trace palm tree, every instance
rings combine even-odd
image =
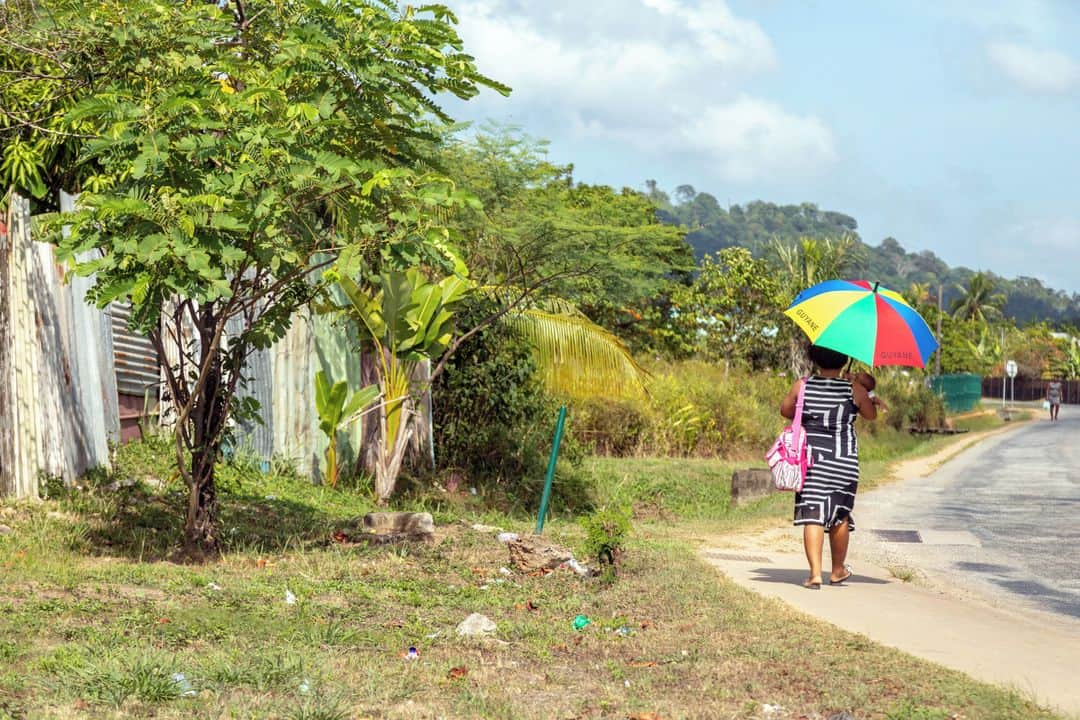
[[[912,282],[907,291],[903,293],[905,299],[911,306],[917,310],[929,307],[932,301],[931,296],[931,287],[930,283],[922,283]]]
[[[952,302],[951,311],[954,318],[984,323],[1001,317],[1006,300],[1005,294],[995,292],[995,285],[991,276],[983,272],[978,272],[969,279],[967,287],[958,284],[956,287],[961,296]]]
[[[774,261],[779,267],[782,277],[781,282],[787,289],[788,294],[792,299],[800,291],[824,280],[850,277],[857,269],[862,259],[862,245],[853,235],[844,235],[834,239],[819,239],[804,237],[794,244],[786,244],[777,239],[773,240],[769,249]],[[789,332],[789,363],[792,371],[798,375],[804,375],[811,369],[803,349],[805,341],[801,333],[795,332],[791,324],[784,324],[781,332]]]
[[[630,351],[617,336],[591,321],[572,304],[562,300],[547,300],[508,314],[504,319],[533,345],[539,373],[545,385],[553,393],[575,399],[602,397],[641,398],[645,393],[644,381],[647,374],[633,357]]]
[[[804,237],[794,244],[787,244],[777,239],[773,240],[770,246],[770,254],[778,265],[793,294],[822,281],[850,276],[857,268],[862,258],[862,249],[859,242],[852,235],[844,235],[834,239],[820,239]]]

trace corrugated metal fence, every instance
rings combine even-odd
[[[118,437],[115,378],[113,374],[111,324],[109,315],[83,302],[91,281],[81,279],[65,285],[51,246],[31,240],[29,201],[14,195],[9,202],[6,233],[0,236],[0,428],[0,496],[37,497],[41,475],[58,476],[69,482],[91,468],[109,464],[108,439]],[[61,199],[70,208],[70,197]]]
[[[109,465],[109,443],[138,437],[144,425],[168,420],[168,407],[158,408],[162,388],[160,362],[148,340],[126,328],[131,309],[116,304],[103,311],[86,304],[85,297],[94,280],[74,277],[65,285],[51,245],[31,241],[29,203],[15,195],[9,207],[6,233],[0,233],[0,496],[36,497],[41,475],[59,476],[68,483],[91,468]],[[314,373],[322,369],[334,380],[347,380],[354,390],[373,380],[369,359],[362,359],[349,332],[326,317],[304,312],[297,315],[285,337],[270,349],[255,352],[248,361],[241,393],[259,400],[263,423],[241,427],[235,452],[253,455],[268,464],[274,457],[284,458],[315,479],[320,475],[327,439],[319,429],[314,400]],[[366,433],[357,422],[339,436],[339,456],[346,465],[358,465]],[[416,455],[425,455],[428,420],[426,411],[417,430]],[[63,195],[60,207],[71,210],[73,198]],[[167,354],[176,357],[176,349],[167,347]],[[228,331],[240,332],[235,323]]]

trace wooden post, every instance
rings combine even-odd
[[[12,363],[13,343],[11,317],[11,284],[10,279],[12,260],[12,243],[8,232],[17,203],[15,193],[11,191],[6,222],[0,220],[0,497],[14,494],[14,431],[12,419],[13,413]]]
[[[941,367],[942,339],[941,335],[942,329],[942,314],[943,292],[943,286],[939,282],[938,295],[938,310],[936,326],[936,338],[939,344],[935,357],[935,375],[941,376]]]

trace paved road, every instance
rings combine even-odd
[[[915,479],[860,496],[855,516],[861,528],[894,529],[919,529],[925,542],[917,546],[888,543],[889,548],[912,565],[926,570],[933,578],[1000,599],[1005,604],[1080,619],[1080,442],[1080,408],[1064,407],[1057,423],[1041,419],[990,439],[966,451],[929,476]]]
[[[1080,408],[1068,408],[1058,424],[1038,420],[980,440],[929,474],[918,476],[949,456],[949,450],[918,467],[906,467],[904,480],[858,496],[854,514],[859,530],[853,537],[851,558],[856,575],[844,586],[811,592],[801,588],[807,573],[800,534],[785,525],[758,535],[726,537],[703,551],[703,556],[739,584],[876,641],[1012,689],[1080,720],[1080,685],[1075,678],[1080,659],[1080,533],[1075,519],[1080,513],[1080,450],[1073,441],[1080,433]],[[913,534],[919,543],[885,542],[874,530],[915,531],[891,536],[895,540]],[[919,569],[920,582],[905,582],[904,567]]]

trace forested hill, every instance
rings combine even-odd
[[[843,213],[819,209],[815,204],[783,205],[760,201],[723,208],[715,197],[686,185],[678,186],[670,197],[649,180],[647,193],[658,207],[661,219],[666,223],[686,226],[690,231],[686,237],[698,259],[730,246],[747,247],[757,256],[767,255],[772,241],[791,242],[801,237],[832,238],[849,235],[856,239],[863,250],[860,270],[863,275],[899,291],[908,291],[913,284],[924,285],[923,291],[935,298],[939,284],[943,285],[946,305],[959,294],[957,286],[966,286],[974,271],[965,267],[951,267],[929,250],[908,253],[895,238],[887,237],[874,247],[859,237],[857,220]],[[1044,321],[1057,325],[1080,325],[1080,294],[1070,294],[1044,286],[1038,279],[1026,277],[1007,279],[988,271],[996,290],[1006,296],[1004,314],[1022,324]]]

